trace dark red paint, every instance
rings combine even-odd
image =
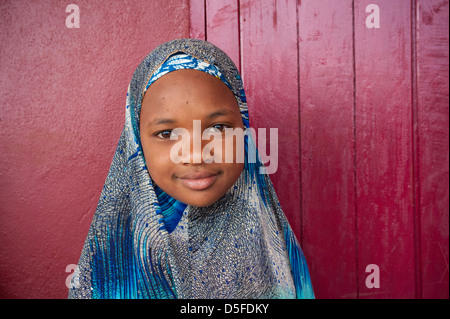
[[[449,215],[448,140],[448,55],[448,1],[329,0],[277,1],[273,0],[199,1],[191,0],[198,10],[191,11],[191,36],[199,35],[222,47],[240,66],[247,92],[252,127],[279,128],[279,170],[271,176],[284,210],[304,248],[317,298],[448,298]],[[371,264],[379,265],[380,272],[380,288],[367,288],[365,268]],[[372,12],[365,9],[375,3],[380,11],[380,28],[368,28],[365,21]],[[239,44],[239,57],[235,54]]]
[[[164,5],[154,1],[73,1],[41,0],[37,1],[2,1],[0,5],[0,121],[1,125],[0,142],[0,298],[66,298],[68,290],[66,286],[66,265],[77,263],[125,120],[126,90],[135,68],[147,54],[159,44],[173,39],[189,36],[189,1],[179,0],[164,0]],[[69,3],[76,3],[80,9],[80,29],[68,29],[64,23],[68,14],[64,10]]]
[[[241,0],[215,1],[211,0],[131,1],[75,1],[80,8],[80,29],[66,29],[66,4],[53,0],[36,2],[6,1],[0,5],[0,83],[2,98],[0,113],[1,130],[0,175],[0,298],[66,298],[66,265],[77,263],[123,124],[126,89],[134,69],[146,54],[159,44],[172,39],[188,36],[210,40],[227,52],[241,70],[248,96],[252,127],[279,128],[279,170],[271,176],[284,210],[304,248],[317,298],[448,298],[449,272],[449,48],[449,1],[429,0],[354,0],[263,1]],[[367,288],[365,266],[376,263],[380,269],[380,288]],[[380,7],[380,29],[368,29],[365,23],[369,3]]]

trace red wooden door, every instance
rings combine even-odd
[[[217,45],[230,55],[242,73],[247,93],[252,127],[279,128],[279,164],[277,172],[271,176],[284,210],[302,244],[309,266],[317,298],[448,298],[449,215],[448,128],[449,122],[448,1],[328,0],[281,1],[273,0],[191,0],[191,37],[205,39]]]

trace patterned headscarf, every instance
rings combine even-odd
[[[146,90],[154,81],[168,73],[180,69],[194,69],[206,72],[222,80],[234,94],[240,110],[245,128],[249,127],[247,104],[241,78],[234,64],[225,53],[210,43],[194,39],[179,39],[161,45],[149,54],[134,72],[127,94],[125,125],[106,180],[69,292],[69,298],[314,298],[309,273],[303,253],[281,208],[268,174],[260,174],[260,168],[265,169],[258,159],[256,163],[249,162],[246,157],[243,172],[235,183],[221,199],[207,207],[195,207],[179,202],[162,191],[152,180],[148,172],[140,141],[139,120],[142,100]],[[245,141],[246,155],[254,141],[246,134]]]

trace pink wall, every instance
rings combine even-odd
[[[316,294],[320,298],[448,298],[449,215],[448,138],[448,1],[428,0],[341,0],[263,1],[240,0],[89,1],[9,0],[0,3],[0,148],[0,298],[66,298],[66,265],[77,263],[123,125],[126,89],[135,68],[144,56],[160,43],[186,36],[206,39],[220,46],[230,55],[242,72],[247,93],[252,127],[279,127],[279,170],[271,176],[283,207],[304,248]],[[365,7],[372,3],[379,4],[381,12],[381,29],[367,29]],[[381,288],[367,289],[365,266],[378,263],[381,271]],[[71,2],[80,6],[80,29],[67,29],[65,6]]]
[[[191,36],[205,39],[222,47],[240,67],[248,97],[249,111],[252,127],[279,128],[279,170],[271,176],[282,206],[302,245],[307,259],[316,296],[320,298],[448,298],[449,294],[449,108],[449,48],[449,20],[448,1],[430,0],[313,0],[291,1],[263,0],[191,0]],[[366,266],[376,264],[380,271],[380,288],[371,288],[366,285]],[[380,28],[369,28],[366,23],[372,11],[372,4],[378,5]]]
[[[148,53],[159,44],[172,39],[189,36],[189,5],[187,0],[142,1],[77,0],[71,1],[47,0],[30,0],[0,2],[0,90],[1,94],[0,117],[1,128],[0,141],[0,298],[67,298],[65,266],[77,263],[124,121],[126,90],[135,68]],[[66,6],[71,3],[77,4],[80,9],[80,28],[66,28]]]

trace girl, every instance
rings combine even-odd
[[[69,298],[314,298],[305,258],[281,208],[269,177],[259,171],[264,169],[256,155],[256,162],[247,160],[254,143],[250,135],[245,135],[243,146],[236,140],[226,144],[225,130],[249,128],[248,111],[242,82],[236,67],[225,53],[210,43],[194,39],[179,39],[161,45],[148,55],[135,71],[128,90],[125,125],[91,225],[69,293]],[[219,143],[205,151],[210,140],[201,138],[196,130],[196,124],[204,136],[215,137]],[[236,159],[240,148],[244,148],[245,158],[243,163]],[[230,151],[234,154],[231,161],[224,161],[224,154]],[[176,148],[177,143],[181,143],[181,148]]]

